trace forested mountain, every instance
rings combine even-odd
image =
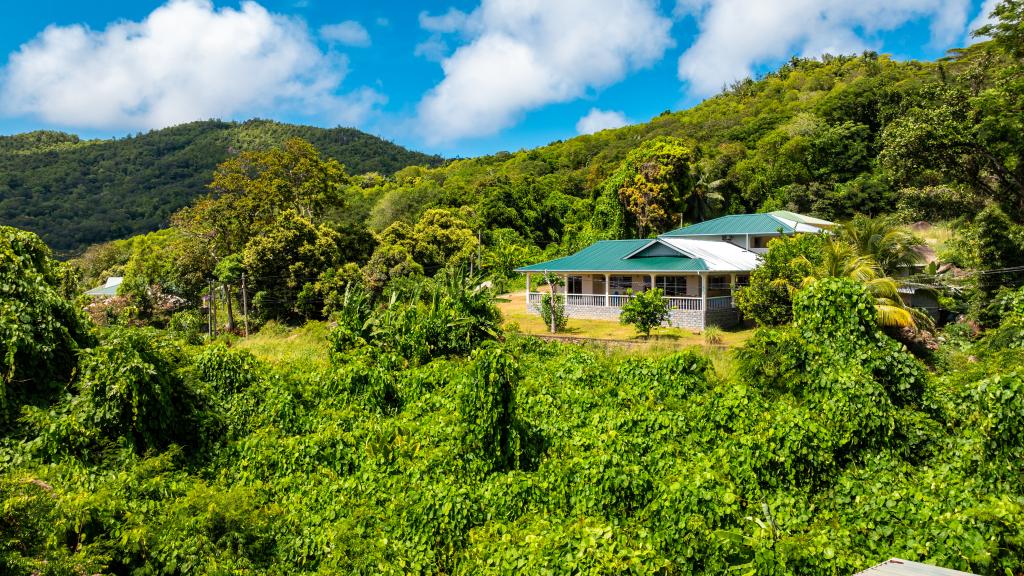
[[[72,252],[94,243],[121,238],[167,226],[169,215],[204,193],[214,168],[236,150],[264,150],[295,136],[313,142],[326,156],[339,160],[351,174],[374,172],[390,174],[408,165],[439,165],[443,159],[413,151],[351,128],[324,129],[259,120],[238,123],[215,121],[196,122],[114,140],[82,140],[73,135],[46,131],[0,137],[0,223],[38,232],[56,251]]]
[[[972,212],[988,197],[1016,209],[1024,197],[1020,135],[1021,96],[1005,78],[1013,63],[987,41],[937,62],[899,61],[877,54],[795,59],[759,80],[745,80],[690,110],[663,113],[649,122],[561,141],[534,149],[442,163],[440,158],[414,153],[350,129],[325,130],[259,121],[243,123],[199,122],[114,141],[90,142],[56,133],[36,133],[0,139],[0,222],[38,231],[57,251],[75,251],[94,242],[124,237],[166,225],[168,215],[201,193],[215,166],[233,150],[264,149],[294,135],[309,141],[327,156],[341,161],[352,175],[374,170],[388,176],[406,165],[434,165],[431,170],[415,170],[374,183],[349,219],[364,220],[378,232],[397,220],[412,224],[429,208],[472,206],[481,229],[510,228],[528,242],[565,253],[596,238],[635,235],[639,229],[634,215],[620,208],[619,190],[609,180],[638,145],[660,138],[661,162],[685,166],[661,200],[663,216],[645,224],[645,234],[723,213],[785,208],[835,219],[902,209],[907,217],[931,219]]]

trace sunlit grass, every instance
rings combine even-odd
[[[937,252],[951,239],[955,236],[955,232],[952,227],[945,223],[937,223],[926,229],[922,230],[914,230],[913,233],[922,239],[932,248]]]
[[[307,366],[313,368],[326,368],[328,364],[328,346],[326,338],[330,330],[327,324],[323,322],[312,321],[299,328],[288,328],[275,323],[268,324],[259,332],[246,339],[239,339],[236,345],[240,348],[249,350],[260,359],[272,364],[281,365]]]

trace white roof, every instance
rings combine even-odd
[[[894,558],[893,558],[883,563],[858,573],[853,576],[976,576],[970,573]]]
[[[701,240],[689,238],[661,237],[659,241],[691,257],[702,259],[710,271],[734,272],[739,271],[751,271],[759,265],[758,254],[735,245],[728,242],[712,240]]]
[[[796,233],[820,233],[824,232],[823,228],[813,225],[786,218],[776,213],[768,213],[771,217],[793,228]],[[820,222],[830,224],[828,221],[818,220]],[[809,219],[809,217],[804,217]]]
[[[120,286],[123,282],[123,277],[112,276],[108,278],[103,286],[104,288]]]

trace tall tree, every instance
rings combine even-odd
[[[607,190],[616,194],[625,210],[631,215],[640,236],[644,238],[650,231],[663,229],[673,222],[673,215],[683,211],[694,187],[692,164],[694,160],[694,151],[679,138],[659,137],[645,142],[631,151],[621,165],[605,184]]]

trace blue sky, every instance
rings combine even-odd
[[[43,128],[67,130],[90,137],[117,136],[202,118],[244,119],[255,116],[324,126],[351,125],[416,149],[457,157],[531,147],[584,132],[648,119],[665,110],[692,106],[732,79],[769,70],[792,56],[873,49],[902,58],[934,58],[963,43],[995,0],[905,0],[559,0],[456,0],[429,2],[345,2],[322,0],[261,0],[257,2],[194,0],[139,1],[92,0],[88,2],[47,0],[6,5],[0,24],[0,134]]]

